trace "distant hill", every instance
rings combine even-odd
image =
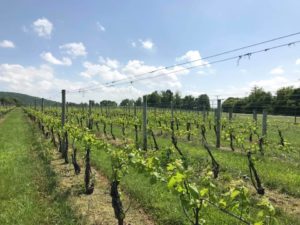
[[[16,99],[20,104],[25,105],[34,105],[35,100],[37,101],[37,105],[40,105],[41,103],[41,98],[32,96],[29,95],[12,92],[0,92],[0,99],[3,98],[7,98]],[[47,106],[54,105],[59,102],[57,102],[45,99],[44,101],[44,105]]]

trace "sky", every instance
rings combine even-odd
[[[105,1],[99,0],[54,0],[50,1],[30,0],[3,0],[0,6],[0,91],[12,91],[59,101],[62,88],[67,90],[67,101],[80,102],[91,100],[98,102],[105,99],[119,102],[125,98],[135,99],[147,93],[169,89],[182,95],[191,95],[196,96],[206,93],[212,98],[224,99],[230,96],[241,97],[248,95],[255,85],[275,93],[278,88],[286,86],[300,87],[300,43],[231,61],[213,64],[212,62],[230,57],[237,56],[278,45],[300,40],[300,35],[224,55],[206,60],[202,58],[222,52],[293,33],[300,32],[300,0],[243,0],[211,1],[197,0],[173,0],[168,1],[154,0],[149,1],[133,0],[122,1],[118,0]],[[108,86],[118,80],[131,80],[156,69],[160,71],[145,76],[162,75],[155,78],[131,82],[125,82],[121,85]],[[166,68],[165,67],[178,64],[198,59],[197,62]],[[192,69],[184,69],[191,66],[199,66]]]

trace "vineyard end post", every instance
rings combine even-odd
[[[144,95],[143,98],[143,150],[147,150],[147,95]]]
[[[44,111],[44,98],[42,98],[41,101],[41,110],[43,114]]]
[[[263,109],[263,113],[262,124],[262,134],[264,137],[267,133],[267,110],[265,109]]]
[[[221,99],[218,99],[217,102],[216,119],[216,147],[219,148],[220,148],[221,136]]]

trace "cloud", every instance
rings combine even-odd
[[[85,71],[80,74],[82,76],[86,78],[92,78],[96,76],[97,76],[103,80],[104,81],[112,81],[125,78],[125,75],[122,74],[111,65],[106,63],[102,64],[95,64],[87,61],[83,63],[83,67],[85,68]]]
[[[296,65],[300,65],[300,58],[296,60]]]
[[[96,22],[96,25],[99,31],[105,32],[106,30],[106,29],[100,22]]]
[[[207,92],[213,97],[216,95],[219,95],[219,97],[225,99],[229,97],[244,97],[249,95],[251,91],[255,86],[263,88],[264,90],[273,93],[271,94],[275,94],[277,90],[283,87],[291,86],[298,87],[300,86],[300,80],[296,81],[283,76],[278,75],[269,79],[265,79],[257,80],[249,82],[244,85],[236,86],[228,86],[223,88],[225,89],[218,89],[211,91]]]
[[[299,85],[300,83],[299,81],[294,81],[287,78],[283,76],[277,76],[270,79],[261,80],[255,81],[250,82],[249,86],[251,89],[255,86],[261,87],[267,91],[274,93],[279,89],[282,87]]]
[[[11,41],[9,40],[2,40],[4,41],[0,41],[0,47],[3,48],[15,48],[15,44]]]
[[[53,53],[48,52],[44,52],[40,55],[42,59],[49,63],[56,65],[61,65],[68,66],[72,65],[72,63],[71,59],[67,58],[68,57],[63,57],[62,60],[60,60],[56,58],[51,54]]]
[[[153,66],[145,64],[143,61],[137,60],[131,60],[122,68],[122,72],[127,75],[130,79],[137,79],[139,84],[149,90],[166,89],[166,87],[170,89],[177,89],[182,87],[181,83],[178,78],[178,76],[188,74],[190,70],[184,70],[184,68],[179,66],[167,69],[162,66]],[[142,79],[146,77],[152,77],[149,79]]]
[[[47,66],[43,65],[38,68],[34,67],[25,67],[21,65],[17,64],[0,64],[0,81],[7,83],[11,90],[16,91],[23,91],[27,93],[31,93],[31,91],[39,87],[35,86],[36,82],[36,81],[45,80],[51,80],[53,77],[53,72],[51,68]]]
[[[33,29],[37,34],[39,37],[50,38],[52,33],[53,27],[53,25],[48,19],[44,18],[40,18],[33,22]]]
[[[208,61],[203,61],[199,51],[197,50],[190,50],[185,53],[185,54],[180,57],[176,58],[176,61],[181,62],[190,62],[192,63],[188,63],[187,66],[193,66],[206,67],[210,67],[210,65]]]
[[[104,64],[105,64],[109,67],[113,69],[117,69],[119,66],[119,62],[116,60],[108,58],[99,57],[99,61]]]
[[[80,102],[90,100],[94,100],[95,102],[99,102],[103,100],[110,100],[115,101],[119,103],[124,99],[127,98],[132,99],[136,99],[142,96],[147,93],[146,92],[132,86],[127,86],[121,87],[119,86],[107,87],[104,85],[97,85],[97,88],[92,90],[86,91],[85,92],[79,91],[73,94],[68,99],[72,98],[71,102],[72,101]]]
[[[153,49],[154,45],[154,43],[149,39],[144,40],[140,39],[139,40],[139,41],[141,45],[141,47],[143,47],[145,49],[149,50]]]
[[[279,66],[274,68],[270,71],[270,74],[277,75],[283,74],[285,72],[283,68],[281,67],[283,66]]]
[[[60,96],[59,94],[62,89],[74,89],[79,88],[86,84],[79,82],[66,80],[62,79],[58,79],[54,74],[54,70],[50,66],[46,65],[42,65],[38,67],[28,66],[28,67],[18,64],[0,64],[0,87],[7,89],[9,91],[11,91],[28,94],[30,95],[49,98],[49,96],[54,94],[57,96],[57,100],[60,100]]]
[[[153,66],[145,64],[143,61],[137,60],[129,60],[125,65],[121,65],[117,60],[113,59],[100,57],[99,60],[100,63],[94,63],[87,61],[83,63],[84,71],[80,73],[81,76],[86,78],[89,80],[93,80],[101,83],[121,80],[128,85],[132,81],[139,84],[145,90],[156,89],[165,89],[167,88],[172,89],[181,88],[181,83],[179,80],[180,75],[188,74],[190,70],[185,70],[184,67],[177,66],[175,67],[166,69],[165,67],[161,66]],[[146,77],[151,79],[142,79]]]
[[[64,53],[69,55],[75,58],[79,56],[86,56],[87,54],[86,48],[82,42],[71,42],[73,43],[69,43],[59,46],[59,47],[63,52]]]
[[[18,64],[0,64],[0,88],[4,90],[17,92],[59,101],[61,100],[60,94],[62,89],[71,90],[79,90],[79,89],[87,86],[98,85],[97,90],[82,92],[79,91],[75,93],[70,94],[67,92],[67,97],[68,101],[80,103],[81,102],[86,102],[89,100],[95,100],[97,103],[104,99],[110,99],[119,102],[126,97],[135,99],[143,95],[145,92],[131,86],[121,87],[106,87],[103,85],[99,85],[99,82],[92,80],[83,82],[58,78],[55,73],[52,67],[47,65],[42,65],[38,67],[29,66],[25,66]]]

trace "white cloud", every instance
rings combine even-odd
[[[35,32],[36,32],[39,37],[50,38],[52,33],[53,27],[53,25],[48,19],[44,18],[40,18],[33,22],[33,28]]]
[[[100,63],[98,64],[93,63],[87,61],[83,63],[84,71],[80,73],[80,75],[91,80],[102,82],[109,82],[113,81],[126,79],[125,82],[129,82],[133,79],[133,83],[139,83],[144,90],[156,89],[165,89],[167,88],[172,89],[181,88],[181,83],[179,80],[178,76],[188,74],[190,70],[185,70],[184,67],[177,66],[172,68],[167,69],[162,66],[153,66],[145,64],[143,61],[137,60],[129,60],[126,65],[121,65],[118,61],[113,59],[100,57],[99,59]],[[151,77],[151,79],[141,79],[145,77]]]
[[[3,48],[15,48],[15,44],[11,41],[9,40],[2,40],[4,41],[0,41],[0,47]]]
[[[154,66],[146,65],[143,61],[137,60],[131,60],[122,68],[122,72],[126,74],[130,78],[137,79],[141,79],[138,83],[142,86],[149,90],[164,89],[168,88],[171,89],[181,88],[181,83],[177,77],[181,75],[188,74],[190,70],[184,70],[184,68],[179,66],[174,67],[166,70],[163,66]],[[150,79],[143,79],[145,77],[154,77]]]
[[[278,75],[269,79],[265,79],[252,81],[246,84],[238,86],[228,86],[223,88],[225,89],[218,89],[211,91],[208,92],[213,99],[217,94],[220,98],[225,99],[229,97],[244,97],[249,95],[251,91],[255,86],[263,88],[264,90],[273,93],[271,94],[275,94],[278,89],[289,86],[300,87],[300,80],[293,80],[283,76]]]
[[[202,76],[207,75],[211,75],[215,74],[215,70],[211,68],[211,66],[208,61],[202,60],[202,58],[200,52],[197,50],[190,50],[180,57],[176,58],[176,60],[179,64],[182,63],[187,63],[183,66],[188,67],[198,67],[198,71],[195,73]]]
[[[59,46],[59,47],[64,53],[69,55],[75,58],[79,56],[86,56],[87,54],[86,48],[82,42],[72,42],[74,43],[69,43]]]
[[[17,92],[59,101],[61,100],[60,94],[62,89],[71,90],[78,90],[84,87],[94,85],[98,85],[99,89],[85,92],[79,92],[70,94],[66,93],[68,101],[80,103],[81,102],[86,102],[89,100],[94,100],[98,102],[104,99],[110,99],[119,102],[125,98],[131,98],[135,99],[146,93],[132,86],[120,87],[110,87],[100,86],[98,81],[92,80],[83,82],[71,80],[61,79],[54,75],[54,71],[49,65],[43,65],[36,67],[31,66],[27,67],[19,64],[0,64],[0,87],[4,90]]]
[[[300,65],[300,58],[296,60],[296,65]]]
[[[99,22],[97,22],[96,25],[99,31],[105,32],[106,30],[106,28]]]
[[[281,67],[283,66],[279,66],[274,68],[270,71],[270,74],[277,75],[283,74],[285,72],[283,68]]]
[[[56,65],[61,65],[68,66],[72,65],[72,63],[71,59],[67,58],[68,57],[63,57],[62,60],[60,60],[53,56],[52,53],[48,52],[44,52],[40,55],[42,59],[49,63]]]
[[[113,69],[117,69],[119,66],[119,62],[116,60],[108,58],[99,57],[99,61],[103,64],[105,64],[109,67]]]
[[[127,98],[132,99],[136,99],[142,96],[147,93],[138,89],[132,86],[123,86],[125,87],[119,86],[107,87],[103,85],[97,85],[97,89],[92,90],[84,92],[78,92],[71,95],[70,98],[75,99],[71,101],[73,101],[80,102],[90,100],[95,100],[95,102],[99,102],[103,100],[110,100],[115,101],[119,103],[124,99]]]
[[[122,74],[117,70],[109,65],[105,64],[94,64],[90,62],[87,61],[83,63],[83,66],[86,70],[80,74],[82,76],[86,78],[91,78],[97,76],[105,81],[111,81],[125,78],[125,75]]]
[[[181,62],[190,62],[192,63],[188,63],[187,66],[193,66],[206,67],[210,67],[210,64],[206,61],[202,60],[202,58],[199,51],[197,50],[188,50],[183,56],[176,58],[176,61]]]
[[[149,50],[153,49],[154,45],[154,43],[149,39],[144,40],[140,39],[139,38],[139,42],[140,42],[142,47],[145,49]]]
[[[265,90],[274,93],[279,89],[282,87],[299,85],[300,83],[299,81],[294,81],[282,76],[277,76],[270,79],[260,80],[256,81],[252,81],[249,85],[250,88],[252,88],[255,86],[261,87]]]
[[[87,84],[81,82],[71,81],[56,78],[53,70],[50,66],[46,65],[42,65],[38,67],[34,67],[32,66],[26,67],[19,64],[0,64],[0,87],[5,88],[10,91],[18,92],[40,97],[42,96],[47,98],[54,94],[59,97],[55,100],[60,100],[60,96],[59,94],[62,89],[77,89]]]

